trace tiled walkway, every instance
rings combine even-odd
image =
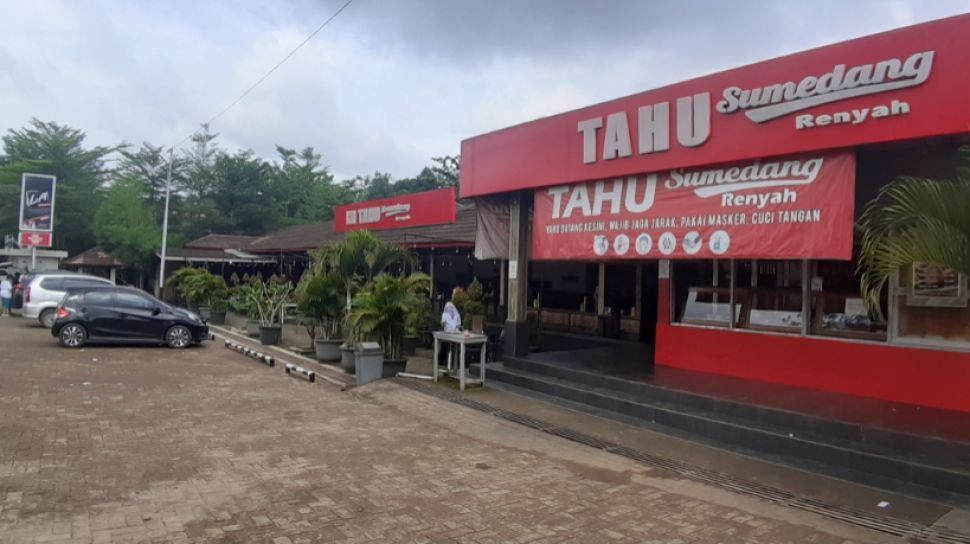
[[[345,393],[325,382],[309,384],[225,350],[217,344],[178,353],[164,349],[94,348],[71,352],[57,348],[47,332],[6,317],[0,321],[0,543],[63,542],[491,542],[889,542],[885,536],[680,479],[615,456],[450,404],[385,381]]]

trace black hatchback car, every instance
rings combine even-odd
[[[77,348],[89,343],[162,344],[179,349],[201,342],[209,338],[208,328],[204,320],[196,314],[183,309],[172,307],[142,291],[133,288],[109,287],[84,287],[69,289],[57,308],[51,332],[64,347]]]

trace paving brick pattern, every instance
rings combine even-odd
[[[429,397],[386,381],[346,393],[325,382],[310,384],[226,351],[217,344],[179,352],[156,348],[88,348],[79,352],[58,349],[45,331],[26,327],[22,320],[0,318],[0,543],[252,542],[282,544],[317,542],[665,542],[839,543],[892,541],[888,537],[677,479],[626,460]]]

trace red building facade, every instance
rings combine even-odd
[[[970,141],[970,16],[963,15],[852,40],[727,71],[495,131],[462,141],[461,197],[526,196],[533,210],[528,244],[509,260],[649,263],[658,276],[642,294],[657,305],[656,317],[635,316],[650,322],[655,364],[970,412],[970,318],[966,278],[924,262],[900,272],[883,300],[885,323],[873,318],[861,302],[855,271],[859,240],[853,223],[882,186],[903,175],[952,180],[960,163],[958,149]]]

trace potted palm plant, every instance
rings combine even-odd
[[[308,321],[308,331],[311,335],[317,359],[321,361],[337,361],[341,359],[340,345],[344,342],[340,335],[343,312],[343,281],[336,272],[319,275],[315,274],[305,275],[296,292],[296,298],[298,309]]]
[[[412,256],[403,248],[382,242],[367,230],[349,233],[343,241],[329,244],[311,253],[312,259],[312,270],[314,274],[334,273],[336,279],[339,283],[344,301],[343,316],[347,321],[353,305],[354,294],[378,275],[394,265],[413,262]],[[340,346],[341,354],[341,367],[346,371],[352,373],[355,367],[355,345],[361,334],[359,327],[347,325],[344,329],[344,343]]]
[[[405,334],[408,318],[416,312],[420,306],[422,297],[426,295],[430,287],[430,278],[424,273],[414,273],[408,276],[379,275],[353,299],[353,306],[348,316],[348,325],[358,329],[365,335],[381,344],[384,354],[384,376],[392,376],[404,369],[407,360],[401,357],[402,340]]]

